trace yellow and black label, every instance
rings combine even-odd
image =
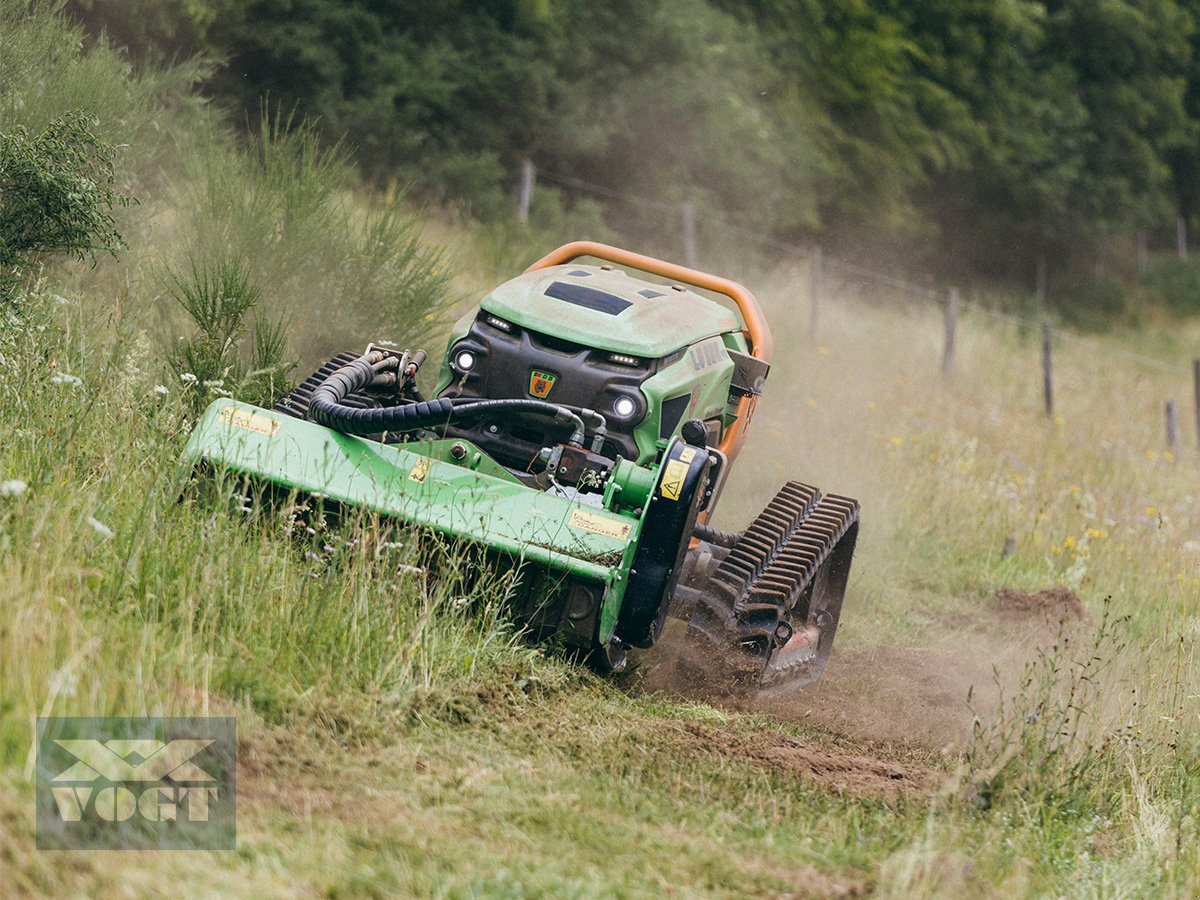
[[[537,370],[533,370],[530,374],[529,391],[530,395],[536,398],[543,399],[548,396],[555,384],[557,376],[548,372]]]
[[[229,406],[221,409],[218,417],[221,422],[229,426],[251,431],[260,434],[271,437],[275,435],[279,429],[280,422],[270,417],[251,411]]]
[[[689,468],[688,464],[678,459],[674,459],[667,462],[660,485],[660,490],[663,497],[673,501],[679,500]]]
[[[568,523],[573,528],[621,540],[627,540],[633,527],[631,523],[621,521],[580,509],[574,509],[571,514]]]
[[[676,501],[680,499],[684,484],[690,468],[690,464],[698,452],[696,448],[688,446],[680,450],[678,457],[670,460],[666,463],[660,486],[661,495],[666,499]]]
[[[424,483],[432,467],[432,460],[426,457],[420,457],[413,466],[409,474],[409,480],[418,483]]]

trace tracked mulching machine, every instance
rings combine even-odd
[[[825,667],[837,627],[858,528],[858,502],[788,481],[742,533],[707,526],[766,382],[772,353],[772,337],[754,295],[735,282],[606,245],[582,242],[564,245],[494,291],[453,329],[432,399],[423,395],[414,379],[427,354],[369,346],[366,352],[338,354],[270,410],[224,398],[207,408],[185,449],[186,462],[224,471],[470,542],[517,568],[515,616],[534,633],[582,650],[604,671],[623,668],[628,648],[654,646],[669,614],[687,622],[688,658],[732,691],[769,690],[814,681]],[[575,263],[588,256],[601,264]]]

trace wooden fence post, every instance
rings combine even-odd
[[[1200,442],[1200,359],[1193,359],[1193,366],[1194,386],[1195,416],[1198,442]]]
[[[1042,360],[1044,405],[1046,417],[1053,419],[1054,414],[1054,405],[1052,367],[1052,329],[1050,321],[1047,317],[1042,323]]]
[[[1036,261],[1036,294],[1039,304],[1045,304],[1047,289],[1047,263],[1044,255],[1038,254]]]
[[[522,160],[518,202],[518,221],[522,224],[528,224],[531,203],[536,181],[536,169],[531,159],[527,157]]]
[[[822,248],[818,246],[813,249],[810,259],[810,337],[814,342],[817,338],[819,319],[820,292],[822,275],[823,255]]]
[[[1172,400],[1168,400],[1165,405],[1165,413],[1167,440],[1170,451],[1178,458],[1179,444],[1179,434],[1176,403]]]
[[[953,370],[956,350],[956,330],[959,302],[959,293],[957,288],[951,288],[947,296],[945,315],[945,330],[944,351],[942,367],[943,375],[948,377]]]
[[[698,268],[698,256],[695,211],[694,204],[690,201],[686,201],[681,204],[682,239],[685,265],[694,269]]]

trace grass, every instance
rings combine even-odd
[[[977,312],[964,313],[955,376],[940,376],[940,311],[831,284],[818,339],[807,334],[803,267],[728,271],[757,290],[775,327],[779,358],[716,524],[739,527],[790,477],[862,499],[863,532],[834,660],[821,688],[765,706],[728,709],[648,689],[643,672],[603,681],[517,635],[504,617],[503,584],[480,578],[468,555],[436,551],[438,579],[419,574],[429,551],[369,520],[335,524],[267,512],[230,482],[207,498],[189,490],[176,464],[202,384],[170,378],[167,347],[185,322],[169,312],[170,275],[188,259],[235,260],[271,320],[294,303],[293,353],[318,356],[321,316],[332,301],[352,312],[336,340],[388,338],[379,328],[434,330],[446,309],[426,310],[450,271],[420,237],[423,224],[458,260],[448,298],[474,296],[544,250],[544,233],[478,232],[440,212],[421,219],[395,203],[361,199],[337,154],[324,157],[307,132],[271,135],[244,156],[167,75],[124,72],[116,55],[53,52],[65,34],[43,7],[0,5],[0,67],[21,52],[31,67],[25,81],[0,79],[0,123],[36,127],[109,79],[133,144],[117,169],[142,202],[119,214],[129,250],[94,270],[47,266],[0,330],[0,868],[5,894],[150,894],[168,879],[202,893],[244,895],[618,896],[877,893],[881,896],[1042,895],[1193,896],[1200,887],[1195,641],[1200,580],[1195,446],[1173,458],[1162,444],[1162,401],[1189,397],[1187,365],[1166,371],[1066,339],[1056,349],[1059,419],[1042,417],[1036,337]],[[31,749],[36,716],[118,714],[234,714],[240,723],[239,848],[235,853],[52,854],[34,850]],[[1003,611],[991,598],[1002,585],[1032,591],[1056,585],[1077,591],[1090,618],[1067,621]],[[1200,328],[1191,322],[1171,330],[1106,334],[1107,345],[1186,362]],[[159,116],[180,139],[149,137]]]

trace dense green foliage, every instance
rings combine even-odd
[[[368,174],[413,182],[424,195],[465,200],[483,218],[511,215],[511,192],[521,158],[531,157],[544,173],[662,204],[691,198],[701,209],[774,237],[824,240],[886,252],[945,270],[1029,280],[1037,257],[1048,258],[1057,274],[1087,264],[1117,238],[1131,261],[1134,230],[1145,229],[1161,245],[1173,238],[1175,215],[1193,216],[1200,182],[1200,5],[1194,0],[1016,0],[1004,3],[970,0],[670,0],[595,4],[581,0],[421,0],[125,0],[72,0],[68,8],[141,58],[205,53],[225,60],[205,85],[233,110],[255,109],[261,97],[320,116],[329,135],[347,134]],[[625,205],[608,210],[618,229],[643,235],[663,228],[664,209]]]
[[[31,135],[22,125],[0,134],[0,302],[8,299],[22,275],[30,272],[36,254],[66,253],[82,259],[101,251],[116,252],[123,244],[111,213],[114,206],[126,205],[132,200],[113,189],[115,149],[93,133],[98,122],[79,111],[71,111],[53,120],[41,134]]]

